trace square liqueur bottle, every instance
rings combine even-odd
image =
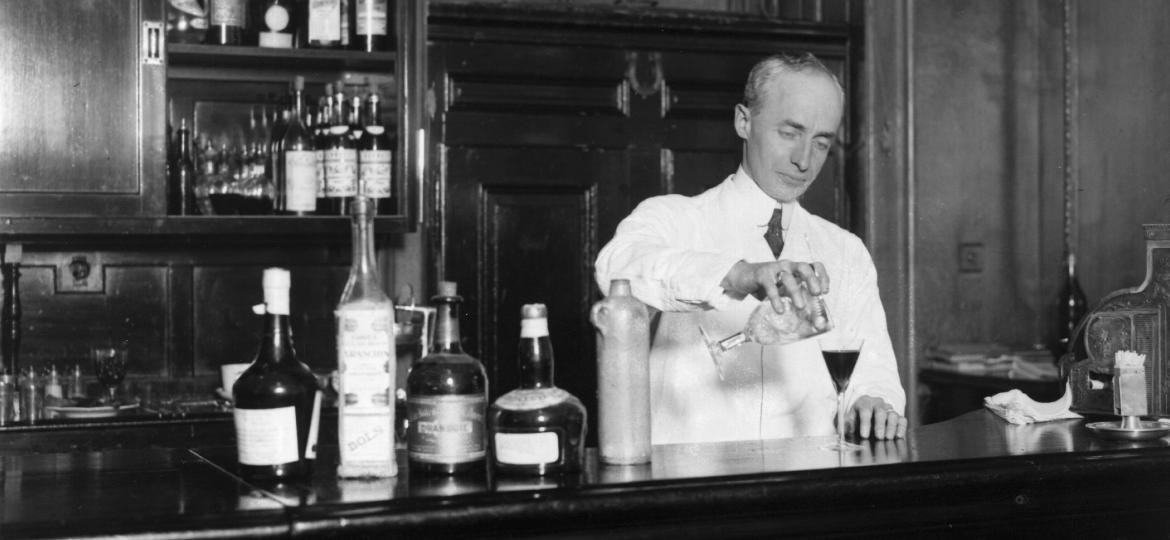
[[[360,196],[351,201],[353,232],[353,257],[351,270],[336,311],[337,327],[339,386],[339,444],[340,462],[337,474],[342,477],[388,477],[397,475],[394,436],[396,354],[393,330],[393,304],[378,282],[374,252],[371,201]]]
[[[492,405],[488,415],[490,432],[492,436],[493,462],[497,471],[503,474],[541,475],[579,472],[582,468],[587,420],[586,409],[578,398],[554,385],[554,361],[547,320],[547,307],[543,304],[527,304],[522,307],[520,344],[517,356],[521,387],[503,395]]]
[[[408,419],[407,442],[411,473],[436,474],[454,474],[483,471],[487,452],[487,433],[485,417],[487,405],[487,374],[481,362],[463,351],[459,331],[461,297],[456,294],[456,283],[440,282],[438,294],[431,299],[436,308],[436,330],[431,352],[412,368],[407,379],[407,411]]]

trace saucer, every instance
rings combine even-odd
[[[46,406],[45,410],[57,417],[75,419],[102,418],[114,417],[122,412],[134,410],[139,407],[139,403],[136,402],[116,407],[110,406],[79,407],[75,406]]]
[[[1096,434],[1108,439],[1119,440],[1147,440],[1160,438],[1170,433],[1170,427],[1157,421],[1141,421],[1136,429],[1122,428],[1122,422],[1118,420],[1089,423],[1085,426]]]

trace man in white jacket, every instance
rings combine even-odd
[[[815,337],[787,345],[746,344],[733,350],[721,378],[702,341],[699,325],[718,338],[740,331],[761,297],[783,312],[782,297],[804,285],[810,293],[823,295],[835,331],[865,339],[846,397],[849,428],[864,438],[887,439],[905,437],[905,399],[878,292],[875,267],[860,238],[802,208],[797,200],[817,177],[837,136],[844,109],[844,93],[835,76],[811,54],[800,56],[778,55],[763,60],[750,71],[743,102],[735,106],[733,126],[744,142],[740,169],[720,184],[694,197],[667,195],[646,199],[619,225],[614,238],[602,249],[596,262],[596,279],[604,292],[612,279],[630,279],[634,296],[661,313],[650,355],[652,434],[654,444],[760,439],[833,434],[837,397]],[[805,302],[798,293],[790,298],[798,308]],[[775,240],[764,239],[771,227]]]

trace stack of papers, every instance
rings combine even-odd
[[[1045,381],[1058,379],[1058,371],[1052,356],[1048,351],[1035,349],[1014,349],[1003,344],[989,343],[949,343],[927,350],[927,368],[941,371],[950,371],[975,375],[996,376],[1017,379],[1040,380]]]

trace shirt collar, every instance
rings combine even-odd
[[[783,203],[776,201],[766,194],[746,172],[741,166],[732,179],[734,205],[740,209],[740,214],[744,219],[745,224],[766,228],[775,208],[781,208],[783,212],[782,217],[782,226],[786,234],[790,230],[799,205],[795,201]]]

